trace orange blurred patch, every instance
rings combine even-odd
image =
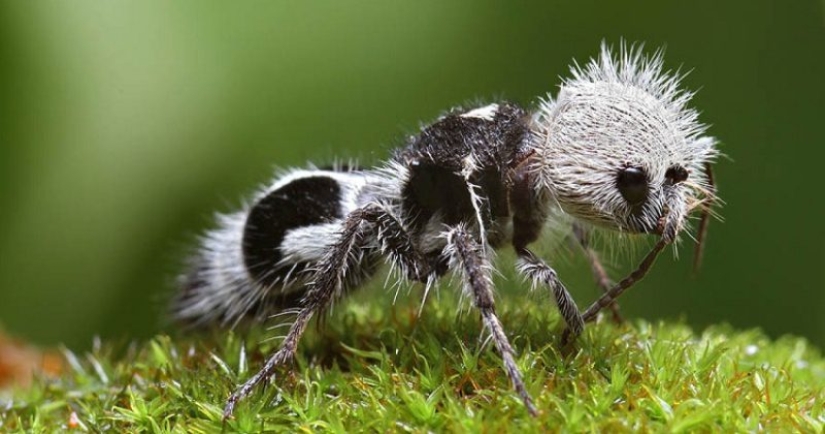
[[[45,352],[18,339],[14,339],[0,332],[0,390],[16,386],[25,388],[30,386],[35,373],[48,376],[57,376],[63,371],[63,359],[57,352],[51,351]]]

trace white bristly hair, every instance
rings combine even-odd
[[[550,95],[541,101],[533,120],[535,158],[531,162],[531,170],[537,178],[541,190],[548,193],[558,206],[575,217],[602,227],[634,233],[654,231],[666,206],[665,175],[670,166],[682,166],[689,174],[688,180],[680,185],[680,196],[689,208],[698,206],[704,198],[713,198],[704,167],[718,155],[715,138],[704,136],[707,127],[698,121],[698,113],[687,105],[694,93],[680,89],[680,82],[685,74],[664,70],[661,49],[648,57],[643,55],[641,46],[620,45],[617,55],[603,42],[600,55],[583,66],[575,64],[571,69],[571,78],[564,79],[555,98]],[[625,167],[643,167],[649,181],[650,196],[641,213],[635,213],[616,187],[616,174]],[[682,229],[684,222],[679,220],[677,228]]]

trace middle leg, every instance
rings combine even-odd
[[[530,415],[537,416],[538,411],[525,387],[521,374],[514,360],[514,351],[495,312],[492,282],[492,271],[487,254],[482,246],[467,231],[463,225],[459,225],[448,232],[445,253],[449,256],[452,268],[460,272],[463,279],[465,290],[472,298],[474,306],[481,312],[483,323],[490,333],[495,346],[502,357],[506,372],[514,388],[521,398]]]

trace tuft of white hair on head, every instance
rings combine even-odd
[[[600,54],[583,66],[575,64],[571,67],[570,77],[563,79],[556,97],[550,95],[541,100],[532,121],[534,156],[530,169],[542,190],[549,192],[558,206],[576,218],[607,228],[634,233],[654,231],[668,205],[665,185],[667,169],[676,166],[683,167],[690,175],[680,194],[688,204],[701,203],[698,197],[709,197],[712,189],[704,167],[718,156],[715,138],[704,136],[707,126],[699,121],[697,112],[688,105],[694,93],[680,87],[685,74],[664,69],[662,49],[648,56],[644,54],[642,45],[628,45],[623,42],[616,51],[603,42]],[[649,182],[650,194],[641,213],[625,201],[616,187],[616,174],[626,167],[637,167],[643,170]],[[681,229],[684,224],[681,219],[673,225]]]

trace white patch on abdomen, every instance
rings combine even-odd
[[[320,261],[329,247],[339,237],[342,226],[342,221],[337,221],[332,223],[320,224],[301,227],[287,231],[280,248],[282,254],[285,262],[289,263],[310,262]]]

